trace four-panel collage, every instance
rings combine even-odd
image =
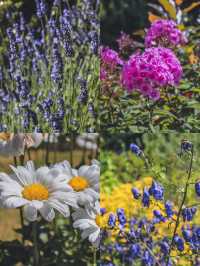
[[[200,2],[196,0],[17,0],[0,0],[0,266],[200,266]]]

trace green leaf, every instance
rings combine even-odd
[[[168,0],[159,0],[159,2],[164,8],[172,19],[176,19],[176,11],[175,7],[171,4],[170,4]]]

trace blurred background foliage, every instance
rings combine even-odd
[[[195,26],[199,25],[200,21],[200,2],[197,0],[127,0],[123,1],[119,0],[102,0],[101,2],[102,6],[101,11],[101,40],[102,44],[116,47],[116,38],[118,38],[121,31],[123,31],[130,34],[135,33],[140,36],[140,35],[144,34],[144,28],[148,27],[151,22],[159,17],[165,17],[171,18],[175,20],[179,23],[184,21],[184,24],[188,26],[191,25]]]

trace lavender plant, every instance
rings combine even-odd
[[[69,1],[52,1],[50,6],[44,0],[36,0],[36,15],[34,19],[34,23],[28,23],[20,12],[14,22],[10,19],[9,27],[7,29],[8,47],[5,53],[1,54],[0,83],[0,130],[39,131],[58,131],[65,130],[65,132],[73,131],[93,131],[97,127],[98,121],[96,122],[97,102],[99,87],[98,71],[99,67],[98,58],[99,26],[98,14],[99,8],[99,4],[97,0],[85,1],[75,1],[73,4]]]

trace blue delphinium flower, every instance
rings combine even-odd
[[[119,208],[117,210],[117,215],[119,223],[123,228],[126,223],[126,218],[124,210],[125,209]]]
[[[196,207],[191,207],[193,208],[184,208],[182,211],[183,220],[186,221],[192,221],[193,218],[196,213],[197,209]]]
[[[140,156],[142,153],[142,151],[136,144],[132,143],[130,145],[130,150],[135,154],[138,156]]]
[[[112,228],[114,228],[116,224],[116,216],[114,214],[110,214],[109,217],[108,221],[108,225]]]
[[[168,255],[169,253],[169,251],[170,247],[168,242],[165,238],[159,243],[161,250],[161,251],[164,255]]]
[[[142,256],[142,263],[146,266],[151,266],[155,264],[154,258],[148,250],[145,250]]]
[[[184,240],[180,237],[177,235],[175,235],[174,239],[174,243],[175,243],[178,250],[182,252],[184,249]]]
[[[164,190],[162,186],[154,181],[153,180],[152,185],[149,190],[150,195],[151,195],[157,200],[163,200],[164,194]]]
[[[172,210],[173,205],[172,202],[168,201],[166,202],[165,203],[165,211],[166,213],[168,218],[172,217],[174,213],[173,208]]]
[[[192,150],[193,146],[192,142],[191,142],[187,140],[182,140],[181,145],[181,151],[183,152],[187,152]]]
[[[140,195],[141,195],[138,189],[136,188],[132,188],[132,192],[133,196],[135,199],[139,199]]]
[[[106,208],[100,208],[100,212],[102,216],[103,215],[106,213]]]
[[[156,219],[155,222],[159,222],[157,223],[161,222],[165,222],[166,220],[166,219],[161,213],[159,210],[154,210],[153,213]]]
[[[141,253],[141,249],[140,245],[136,243],[137,244],[131,244],[129,248],[129,252],[128,250],[129,256],[132,258],[130,259],[135,259],[140,257]]]
[[[200,182],[197,182],[195,185],[195,189],[197,196],[200,196]]]
[[[192,231],[188,228],[182,227],[182,234],[185,241],[188,242],[191,240],[192,235]]]
[[[143,193],[142,202],[144,207],[149,207],[150,205],[150,196],[149,191],[145,188]]]

